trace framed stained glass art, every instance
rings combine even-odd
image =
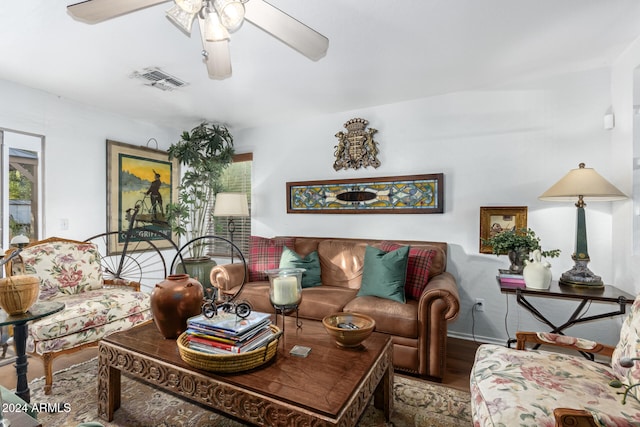
[[[370,214],[396,213],[401,214],[432,214],[444,212],[443,196],[444,192],[443,173],[433,174],[387,177],[356,179],[292,182],[287,182],[287,213],[329,213],[351,214],[355,213]]]

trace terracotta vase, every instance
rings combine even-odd
[[[164,337],[170,339],[174,339],[187,329],[187,318],[201,314],[204,295],[202,286],[196,279],[192,278],[187,274],[170,275],[163,281],[157,284],[151,294],[151,309],[156,326]]]

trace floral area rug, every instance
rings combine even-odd
[[[44,379],[36,379],[30,383],[31,403],[50,408],[39,413],[38,420],[46,427],[74,427],[83,422],[97,422],[107,427],[238,427],[246,424],[225,417],[196,404],[184,400],[172,394],[155,389],[142,382],[122,375],[122,388],[121,407],[115,413],[115,418],[111,423],[97,417],[97,358],[86,362],[55,373],[52,394],[48,396],[44,395]],[[385,423],[383,413],[369,404],[359,423],[359,427],[376,427],[380,426],[405,427],[421,426],[428,427],[464,427],[472,425],[469,393],[395,374],[394,379],[394,408],[391,424]],[[49,412],[58,408],[61,412]]]

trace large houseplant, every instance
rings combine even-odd
[[[534,231],[528,228],[514,229],[501,232],[487,239],[482,239],[484,244],[491,246],[493,254],[500,255],[507,254],[511,262],[510,271],[521,275],[524,266],[524,261],[528,259],[531,253],[536,249],[540,250],[543,257],[553,258],[559,256],[561,250],[557,249],[543,251],[540,244],[540,238],[536,235]]]
[[[223,189],[219,179],[225,168],[231,163],[234,154],[233,137],[225,126],[204,122],[194,128],[190,132],[184,131],[179,141],[171,145],[168,150],[169,159],[176,159],[187,168],[182,177],[178,190],[179,194],[177,201],[167,206],[167,218],[173,232],[177,234],[180,239],[189,242],[206,235],[211,217],[215,195]],[[199,260],[207,259],[205,252],[206,240],[197,240],[188,246],[188,252],[189,258]],[[205,277],[198,277],[203,284],[208,280],[208,270]]]

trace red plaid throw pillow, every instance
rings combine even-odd
[[[429,272],[435,252],[434,250],[420,249],[421,248],[410,247],[405,286],[405,293],[406,297],[418,300],[427,284],[429,277]],[[381,243],[380,247],[383,251],[388,252],[398,249],[403,246],[396,243],[386,241]]]
[[[284,246],[294,247],[294,238],[277,238],[271,239],[255,236],[250,236],[249,245],[249,281],[268,281],[268,276],[265,272],[266,270],[279,268],[280,260]]]

